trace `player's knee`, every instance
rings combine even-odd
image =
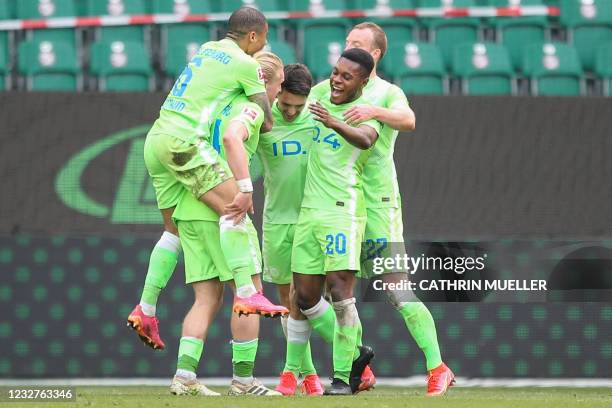
[[[297,294],[297,303],[298,307],[302,310],[307,310],[312,308],[317,305],[317,304],[320,299],[320,295],[318,296],[310,296],[309,294],[305,294],[298,291]]]
[[[336,280],[332,282],[331,281],[328,289],[334,302],[339,301],[345,300],[353,297],[352,286],[346,285],[344,281],[340,280]]]

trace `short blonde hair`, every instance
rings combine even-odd
[[[265,80],[269,80],[275,77],[280,75],[283,70],[283,62],[278,56],[271,52],[267,51],[260,51],[253,55],[253,57],[259,64],[264,74]]]
[[[386,35],[384,31],[380,26],[375,23],[371,22],[364,22],[354,26],[353,29],[361,29],[359,30],[367,29],[371,31],[373,35],[374,41],[374,46],[380,50],[381,54],[379,60],[382,60],[387,51],[388,44]]]

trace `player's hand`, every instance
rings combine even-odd
[[[336,119],[330,114],[328,110],[324,107],[318,102],[309,105],[309,109],[313,116],[314,120],[321,122],[325,127],[332,128],[332,124]]]
[[[238,192],[234,198],[231,204],[225,206],[225,215],[234,220],[234,225],[239,224],[245,216],[247,212],[253,214],[254,212],[252,197],[252,193],[248,193]]]
[[[376,112],[374,106],[362,105],[357,105],[345,111],[343,115],[346,123],[352,126],[355,126],[361,123],[375,118]]]

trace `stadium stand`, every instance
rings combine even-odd
[[[279,56],[282,60],[284,64],[288,64],[296,62],[296,57],[294,48],[289,44],[283,41],[274,40],[270,40],[266,46],[266,49],[274,53]]]
[[[514,74],[512,69],[508,52],[503,45],[492,43],[475,43],[473,44],[464,44],[456,46],[453,53],[452,68],[454,75],[458,76],[461,80],[462,93],[469,95],[490,95],[509,94],[513,92],[513,78]]]
[[[69,42],[40,40],[33,40],[20,43],[18,54],[18,70],[25,78],[25,89],[35,91],[75,91],[82,90],[82,77],[75,46]]]
[[[403,44],[392,44],[389,49],[387,55],[382,62],[382,70],[408,94],[442,94],[448,90],[448,85],[445,83],[446,73],[440,51],[436,45],[428,43],[405,43]]]
[[[328,77],[332,65],[343,50],[347,33],[351,26],[367,19],[351,17],[317,18],[316,13],[333,10],[389,10],[440,7],[446,10],[476,6],[515,8],[526,6],[559,6],[561,16],[456,17],[379,17],[370,19],[383,27],[389,40],[388,52],[379,69],[381,75],[394,81],[408,93],[455,94],[459,93],[480,94],[496,93],[526,95],[610,95],[610,77],[606,54],[612,39],[612,7],[609,0],[233,0],[229,1],[193,0],[0,0],[0,20],[20,19],[24,20],[84,16],[122,16],[152,13],[184,15],[229,12],[242,5],[256,6],[264,11],[312,12],[316,18],[270,21],[267,48],[279,54],[285,62],[305,62],[318,80]],[[223,37],[225,28],[224,21],[190,22],[176,24],[109,26],[40,29],[30,23],[21,31],[0,31],[0,89],[47,89],[40,84],[45,66],[26,68],[22,63],[40,53],[40,43],[51,43],[55,54],[75,55],[76,72],[69,66],[63,80],[49,85],[49,90],[57,88],[94,90],[129,89],[125,74],[114,73],[108,78],[92,60],[104,42],[107,51],[114,41],[122,42],[146,57],[138,68],[134,89],[166,89],[182,71],[185,64],[202,43]],[[485,44],[487,65],[481,69],[475,66],[474,44]],[[545,54],[541,45],[551,43],[554,54]],[[21,49],[30,54],[28,58],[20,58]],[[509,73],[505,63],[504,54],[511,63]],[[578,64],[571,55],[578,55]]]
[[[562,96],[577,96],[581,94],[583,90],[582,78],[583,72],[579,57],[575,48],[571,45],[560,43],[546,43],[542,44],[533,44],[525,48],[523,64],[522,68],[524,75],[531,79],[531,93],[535,95]]]
[[[609,0],[562,0],[561,23],[567,27],[569,42],[575,46],[585,69],[590,70],[594,69],[595,56],[595,52],[600,45],[612,40],[612,2]]]
[[[8,36],[4,33],[0,33],[0,90],[10,89],[10,72],[8,42]]]
[[[521,61],[523,53],[523,49],[526,44],[537,43],[542,43],[548,39],[547,32],[548,23],[546,16],[530,16],[532,17],[509,18],[502,18],[494,19],[492,23],[495,28],[497,41],[503,44],[508,50],[514,69],[519,69],[521,65]],[[489,0],[491,6],[502,7],[510,7],[539,5],[543,5],[542,0]]]
[[[595,70],[596,75],[598,76],[602,83],[603,96],[604,95],[609,97],[612,96],[612,41],[599,47],[596,55]]]
[[[146,91],[154,89],[154,79],[148,53],[142,43],[127,41],[102,41],[92,45],[91,50],[91,73],[97,77],[99,89],[103,91]]]
[[[422,23],[428,29],[430,41],[435,42],[440,49],[446,66],[450,68],[453,47],[458,44],[478,41],[480,28],[479,20],[472,18],[433,18],[431,19],[422,19]],[[419,0],[419,6],[424,7],[468,7],[476,5],[473,0]]]
[[[103,15],[113,16],[138,15],[147,13],[144,0],[89,0],[88,5],[88,15],[92,16]],[[103,27],[95,30],[95,35],[97,40],[112,41],[125,41],[146,42],[148,35],[147,30],[142,26],[122,26],[120,27]]]

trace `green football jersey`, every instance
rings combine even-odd
[[[362,150],[352,145],[333,130],[326,127],[319,122],[315,122],[315,133],[310,151],[302,207],[345,212],[352,215],[365,215],[365,203],[362,178],[365,164],[373,149]],[[353,102],[335,106],[330,100],[330,89],[328,81],[326,92],[317,92],[317,100],[335,117],[343,121],[343,113],[353,106],[370,103],[362,96]],[[378,132],[380,131],[380,124],[374,119],[361,124],[370,126]]]
[[[250,137],[243,143],[249,159],[254,155],[258,145],[260,129],[264,119],[264,111],[256,104],[251,102],[243,95],[239,95],[229,104],[222,110],[218,118],[213,123],[211,132],[212,134],[213,146],[220,154],[223,159],[226,159],[222,141],[223,135],[231,122],[238,121],[244,124]],[[212,210],[189,192],[185,190],[174,211],[173,216],[174,220],[195,220],[218,221],[219,217],[214,210]]]
[[[401,205],[401,201],[395,166],[393,157],[395,141],[399,132],[382,122],[379,137],[365,166],[363,181],[364,185],[364,192],[367,208],[379,208],[394,207],[398,209]],[[401,107],[410,107],[403,91],[398,87],[378,77],[370,79],[363,92],[363,96],[373,105],[389,109]],[[329,80],[325,80],[313,87],[310,96],[319,100],[324,92],[329,89]]]
[[[161,108],[159,117],[153,126],[152,131],[171,135],[194,145],[198,139],[210,139],[211,122],[218,116],[219,111],[238,95],[243,94],[247,96],[265,92],[265,88],[263,74],[257,61],[242,51],[236,43],[228,38],[220,41],[213,41],[203,44],[177,80]]]
[[[272,108],[274,123],[272,131],[261,137],[257,153],[263,165],[264,171],[264,190],[265,200],[263,214],[264,222],[276,224],[296,224],[298,217],[304,192],[308,155],[315,132],[315,123],[307,107],[291,122],[286,122],[276,102]]]

